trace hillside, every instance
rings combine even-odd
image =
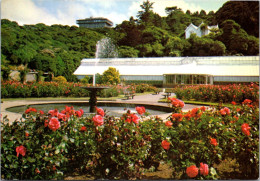
[[[75,26],[57,25],[48,26],[44,24],[28,25],[20,26],[15,22],[5,19],[1,20],[2,45],[1,58],[1,77],[6,78],[6,74],[11,70],[15,69],[22,64],[31,69],[35,69],[39,71],[50,72],[57,76],[61,75],[70,81],[77,81],[76,77],[72,75],[75,70],[79,65],[82,58],[93,58],[95,55],[97,41],[106,36],[111,38],[118,50],[120,57],[153,57],[176,56],[214,56],[237,55],[259,55],[259,30],[258,26],[259,14],[259,2],[227,2],[215,13],[212,11],[207,14],[204,10],[193,13],[189,11],[183,12],[179,7],[166,7],[167,17],[162,17],[152,11],[153,2],[145,1],[141,7],[142,9],[138,14],[136,20],[132,17],[113,28],[109,29],[105,28],[95,29],[80,28]],[[220,30],[203,37],[192,36],[188,39],[184,39],[184,32],[187,26],[192,23],[198,26],[203,21],[205,26],[219,24]],[[243,13],[238,15],[238,11],[243,7],[244,9]]]

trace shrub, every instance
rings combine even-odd
[[[90,78],[87,76],[86,76],[79,81],[86,84],[90,83],[89,82]]]
[[[63,83],[67,82],[67,79],[66,78],[62,76],[57,76],[59,77],[54,77],[53,80],[54,82]]]

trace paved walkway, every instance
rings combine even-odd
[[[77,102],[87,102],[85,101],[66,101],[68,100],[60,101],[56,101],[58,100],[52,101],[39,101],[21,100],[16,100],[12,101],[5,101],[2,103],[1,104],[1,113],[3,117],[7,115],[10,121],[11,122],[12,122],[17,119],[19,120],[22,116],[21,114],[10,112],[6,110],[6,109],[10,107],[26,105],[39,104],[55,103],[70,102],[70,103]],[[125,103],[146,104],[155,105],[168,106],[168,103],[158,103],[158,101],[162,98],[163,98],[162,94],[165,94],[161,92],[158,94],[147,94],[135,96],[134,99],[127,99],[129,100],[120,99],[116,100],[116,102]],[[197,105],[185,104],[184,108],[182,110],[185,112],[196,107],[201,107]],[[171,113],[166,113],[168,114],[164,114],[158,115],[163,119],[164,119],[168,117]]]

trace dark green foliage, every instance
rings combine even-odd
[[[56,25],[48,26],[44,24],[28,25],[20,26],[15,22],[5,19],[1,21],[2,43],[2,54],[5,55],[6,59],[15,65],[26,64],[28,68],[40,70],[46,72],[52,72],[56,76],[65,76],[67,80],[72,81],[77,79],[72,75],[73,73],[79,65],[82,58],[89,58],[95,56],[96,46],[96,42],[101,39],[103,35],[95,31],[84,28],[80,28],[73,26],[72,27],[60,25]]]
[[[241,53],[244,55],[254,55],[259,54],[259,41],[257,37],[251,36],[248,35],[245,30],[243,30],[239,24],[232,20],[226,20],[221,24],[223,32],[217,36],[216,35],[216,39],[224,43],[231,55],[232,54],[236,54]]]
[[[226,20],[230,19],[233,20],[238,23],[241,27],[243,29],[250,35],[254,36],[259,37],[259,1],[227,1],[216,13],[216,22],[220,25]],[[224,26],[220,26],[221,28]]]
[[[110,38],[115,45],[119,53],[119,57],[153,57],[176,56],[210,56],[241,55],[259,55],[259,1],[234,1],[226,2],[216,13],[211,10],[208,14],[203,10],[192,13],[188,10],[184,13],[181,8],[174,6],[165,8],[167,16],[162,17],[153,11],[153,2],[147,0],[141,5],[136,20],[132,17],[113,28],[99,28],[95,29],[81,28],[75,26],[59,25],[54,25],[48,26],[42,23],[34,25],[28,25],[20,26],[15,22],[5,19],[1,19],[1,53],[4,57],[4,63],[1,59],[2,78],[7,79],[10,68],[9,65],[19,66],[21,63],[30,69],[36,69],[36,71],[50,72],[57,76],[63,76],[69,81],[77,81],[77,78],[73,74],[83,58],[94,58],[96,50],[96,42],[105,37]],[[220,28],[218,32],[202,37],[192,37],[186,41],[185,36],[185,30],[190,23],[199,26],[202,22],[209,26],[218,24]]]

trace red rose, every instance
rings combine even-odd
[[[51,130],[56,131],[59,127],[60,129],[60,123],[57,118],[51,118],[49,122],[48,126]]]
[[[174,98],[168,98],[168,100],[170,100],[172,105],[177,108],[178,107],[183,108],[184,106],[184,102],[178,99]]]
[[[229,115],[230,113],[230,109],[226,107],[220,110],[221,115]]]
[[[17,157],[18,157],[20,153],[23,157],[24,156],[26,155],[26,149],[23,145],[19,145],[21,146],[16,147]]]
[[[244,104],[249,105],[253,102],[249,99],[246,99],[241,103]]]
[[[46,120],[44,122],[44,126],[47,127],[48,126],[48,122],[50,121]]]
[[[30,108],[32,107],[28,108],[25,112],[27,114],[31,112],[36,112],[38,111],[34,108]]]
[[[172,119],[179,122],[183,119],[183,115],[179,113],[175,113],[173,114],[172,115]]]
[[[133,114],[129,115],[131,116],[131,120],[136,124],[140,123],[139,122],[139,117],[135,114]]]
[[[103,117],[100,115],[96,115],[91,119],[94,121],[94,125],[96,126],[100,126],[104,124]]]
[[[201,117],[202,113],[199,108],[194,108],[192,109],[190,114],[192,115],[190,116],[196,119]]]
[[[56,171],[56,166],[55,168],[54,164],[52,170],[55,171]]]
[[[136,109],[136,111],[139,113],[137,114],[143,115],[141,114],[145,113],[146,109],[145,111],[145,107],[141,107],[137,106]]]
[[[95,107],[98,115],[102,115],[100,116],[104,117],[105,113],[103,109],[101,108]]]
[[[166,141],[168,140],[163,140],[161,144],[163,148],[163,149],[168,150],[170,149],[170,142]]]
[[[81,117],[84,113],[84,112],[81,108],[80,110],[75,112],[75,113],[77,117]]]
[[[57,116],[59,120],[66,121],[67,118],[65,114],[61,113],[58,113],[58,116]]]
[[[250,134],[250,131],[251,127],[248,127],[250,126],[246,123],[244,123],[243,125],[242,123],[241,129],[243,133],[247,136],[251,135]]]
[[[184,117],[188,120],[190,120],[191,116],[191,114],[189,112],[185,114]]]
[[[206,108],[207,107],[203,106],[199,108],[201,109],[200,110],[204,112],[206,109]]]
[[[236,102],[234,101],[231,102],[232,105],[236,105]]]
[[[44,113],[44,111],[40,110],[39,112],[42,116]]]
[[[219,145],[218,144],[216,139],[212,138],[211,137],[210,144],[211,144],[215,146]]]
[[[86,131],[86,127],[84,126],[82,126],[80,130],[81,131]]]
[[[192,178],[196,177],[198,174],[198,169],[195,165],[191,165],[193,166],[187,167],[186,172],[189,177]]]
[[[40,172],[38,168],[36,168],[35,171],[35,173],[40,174]]]
[[[209,172],[208,167],[208,165],[206,164],[200,163],[200,174],[204,176],[207,176]]]
[[[172,127],[173,123],[171,121],[167,121],[166,123],[165,121],[165,125],[168,127]]]
[[[49,110],[48,114],[49,114],[53,117],[58,117],[58,110],[56,109],[54,110]]]
[[[29,135],[29,133],[27,132],[25,132],[25,136],[28,137]]]

